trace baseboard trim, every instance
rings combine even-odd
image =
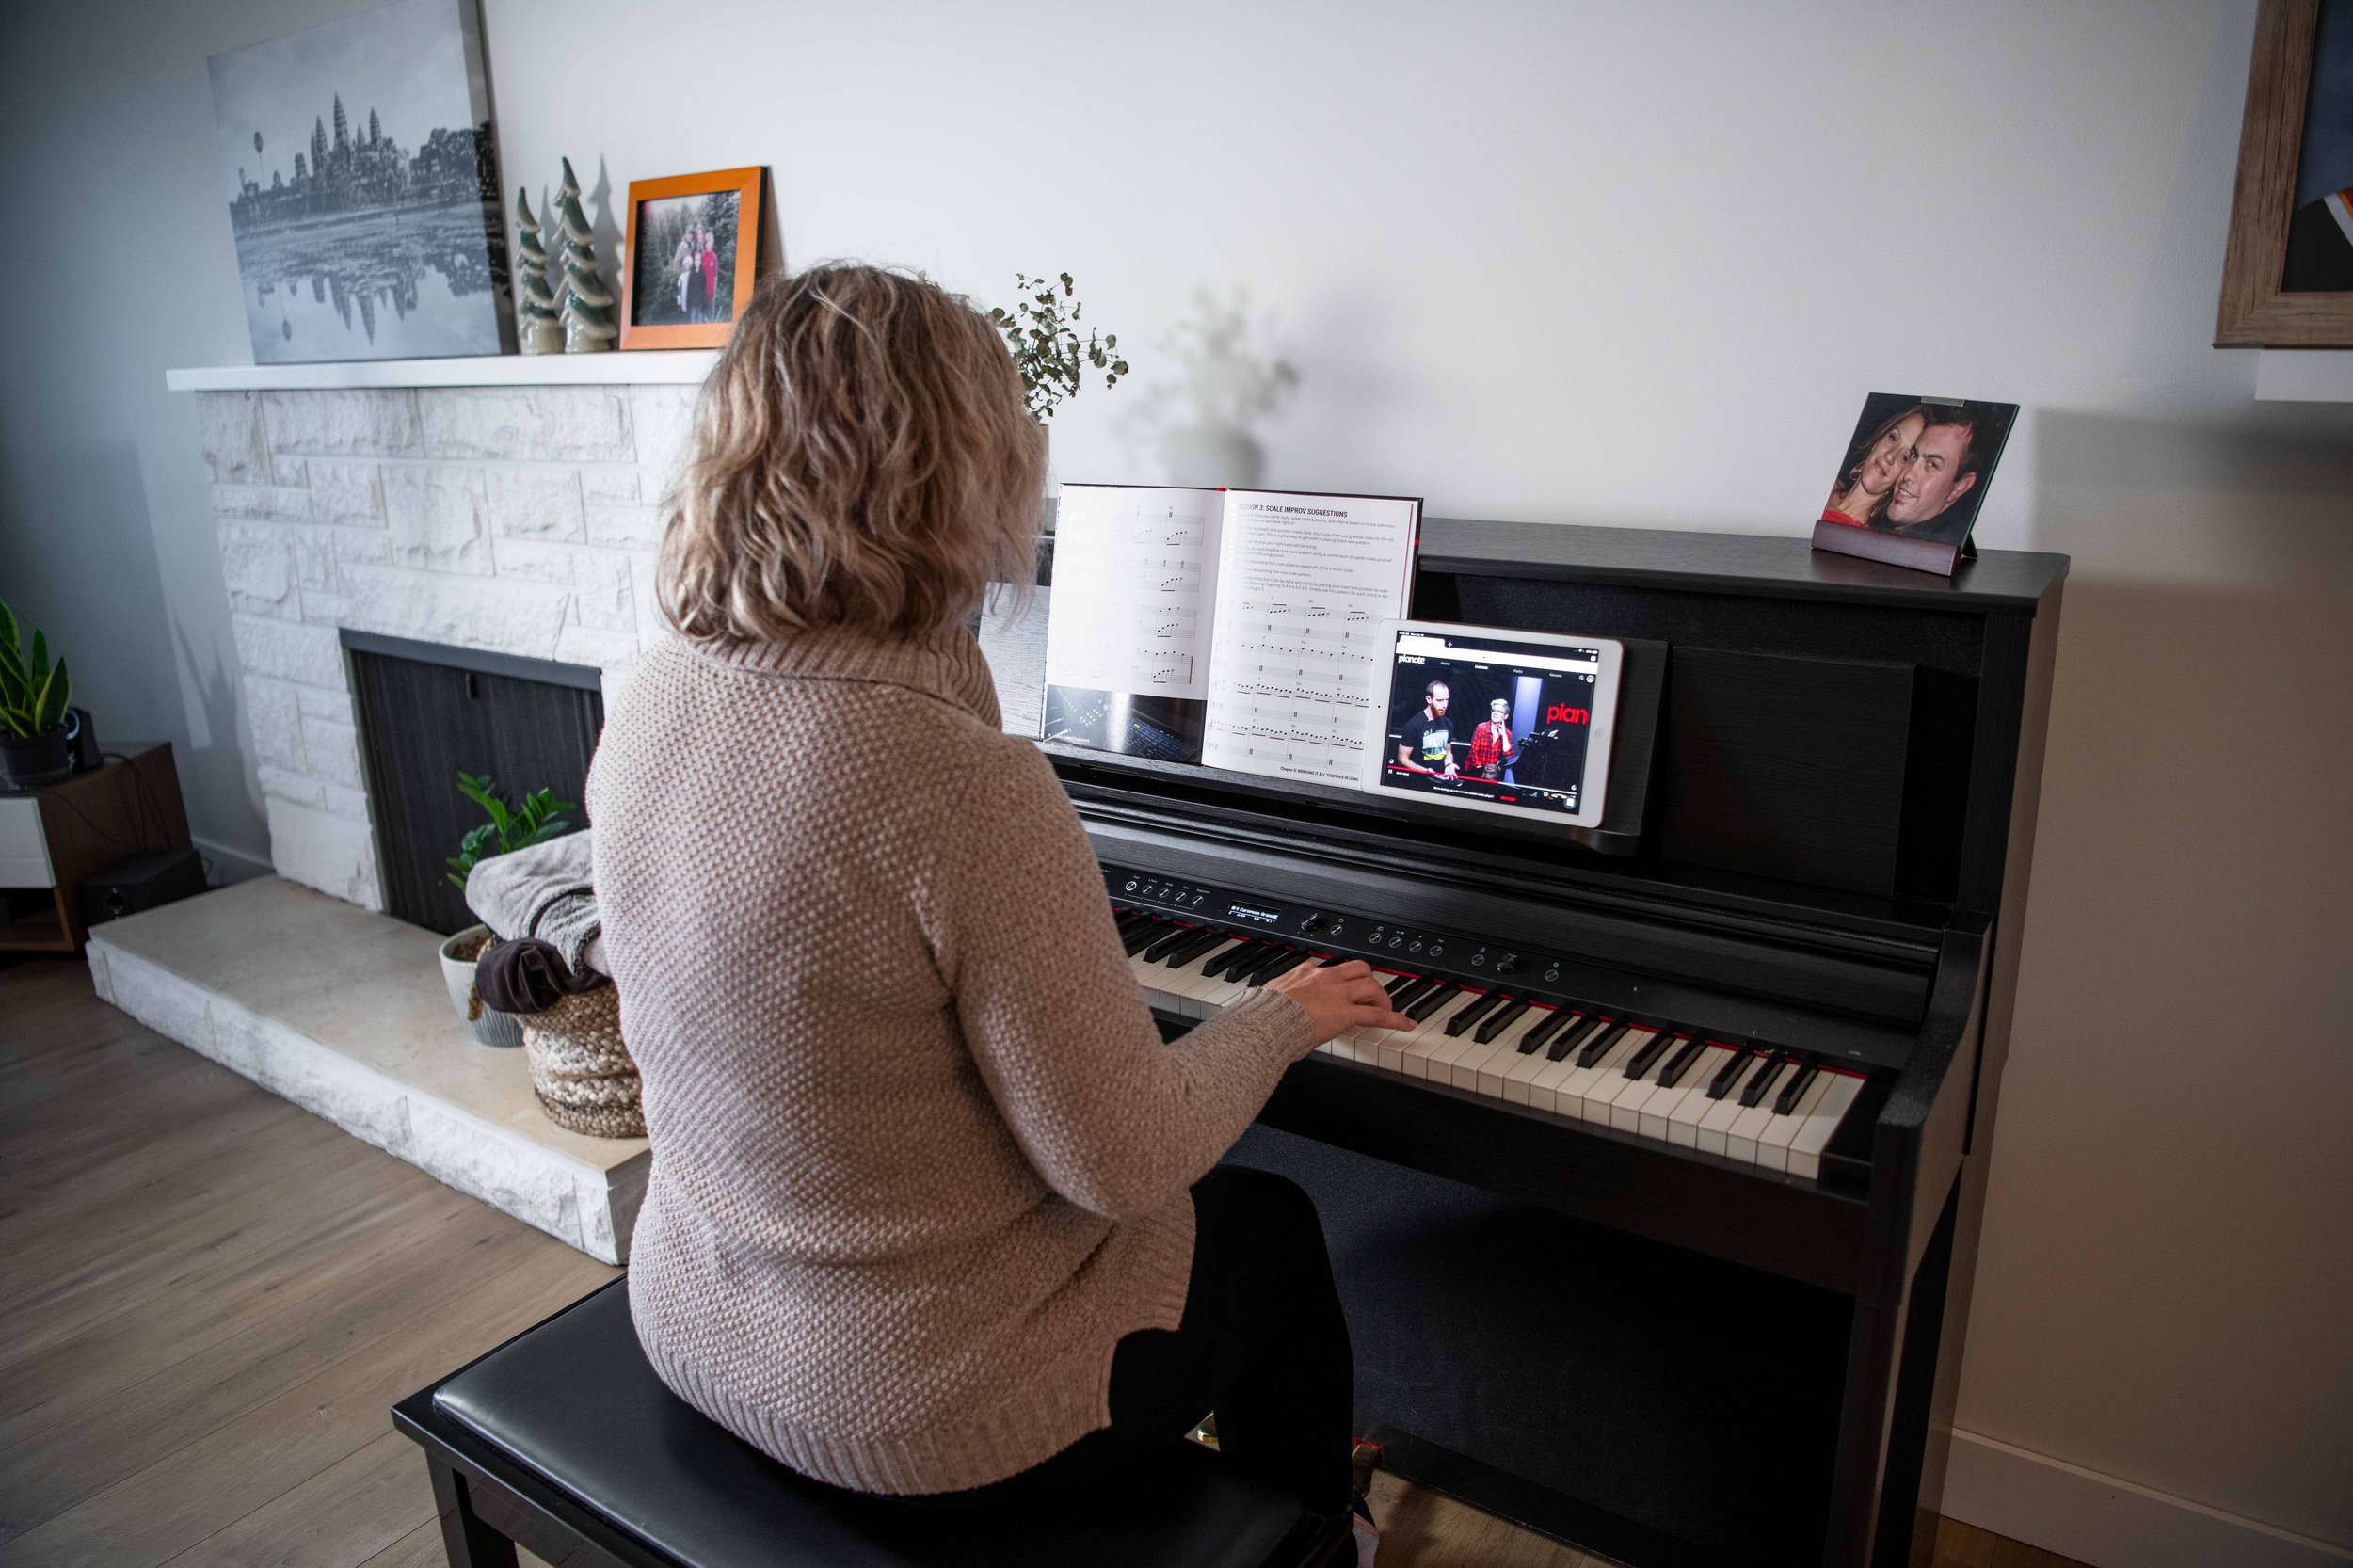
[[[1955,1430],[1940,1512],[1955,1519],[2102,1568],[2203,1568],[2226,1562],[2239,1568],[2343,1568],[2353,1561],[2353,1550],[2199,1504],[1984,1436]]]

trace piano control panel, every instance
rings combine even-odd
[[[1433,966],[1453,970],[1470,978],[1497,976],[1529,989],[1561,984],[1564,974],[1560,957],[1527,952],[1479,937],[1246,895],[1114,867],[1105,867],[1106,888],[1115,904],[1160,909],[1176,918],[1211,921],[1241,930],[1253,930],[1385,967]]]

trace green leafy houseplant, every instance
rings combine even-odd
[[[1024,294],[1012,312],[992,306],[986,319],[1004,335],[1022,379],[1029,413],[1041,422],[1050,418],[1057,406],[1079,392],[1088,367],[1104,372],[1107,388],[1130,370],[1127,362],[1116,355],[1116,334],[1098,335],[1091,328],[1083,343],[1075,332],[1082,312],[1071,275],[1065,272],[1051,280],[1016,274],[1016,285]]]
[[[562,835],[571,824],[557,813],[574,808],[577,804],[558,801],[551,789],[541,789],[525,795],[520,807],[510,806],[502,791],[489,777],[459,773],[458,790],[485,809],[490,820],[469,830],[461,841],[459,854],[447,859],[449,881],[463,890],[470,872],[479,861],[526,848]]]
[[[0,732],[27,740],[45,736],[62,727],[72,693],[71,680],[63,658],[52,664],[44,634],[38,630],[33,631],[29,652],[21,648],[21,631],[16,617],[5,602],[0,602]]]

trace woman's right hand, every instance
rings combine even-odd
[[[1310,960],[1264,983],[1264,989],[1288,996],[1307,1014],[1313,1030],[1313,1045],[1319,1046],[1347,1032],[1363,1029],[1411,1029],[1413,1022],[1392,1009],[1385,991],[1368,964],[1358,959],[1326,966]]]

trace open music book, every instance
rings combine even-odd
[[[1406,614],[1421,506],[1419,499],[1075,484],[1062,488],[1046,653],[1045,739],[1132,755],[1356,787],[1361,756],[1385,729],[1385,625]]]

